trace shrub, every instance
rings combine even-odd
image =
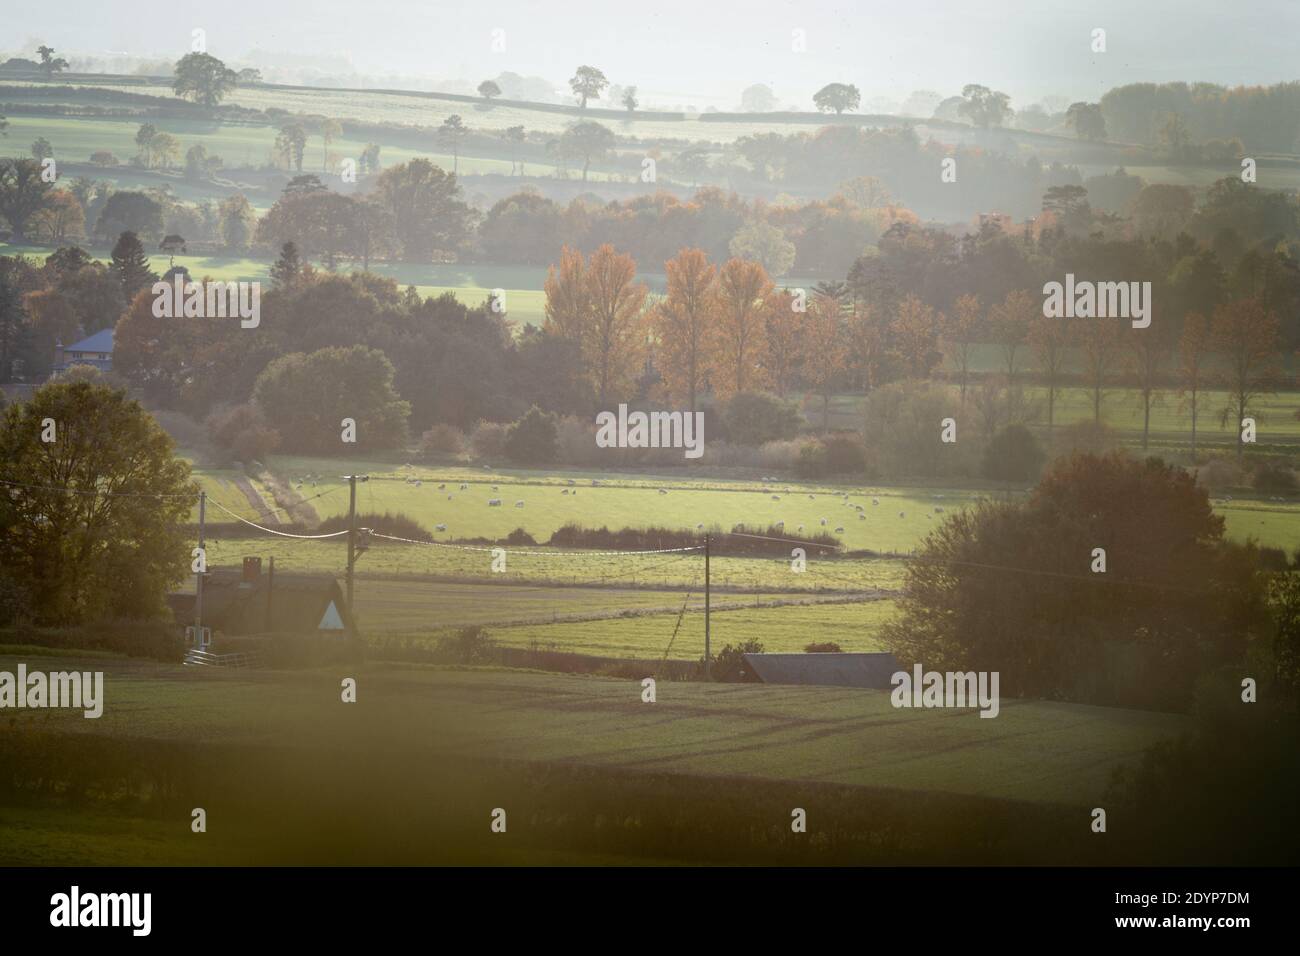
[[[769,393],[753,392],[741,392],[732,397],[726,406],[725,417],[726,437],[731,442],[744,445],[759,446],[771,441],[791,439],[797,435],[803,423],[803,418],[796,405]]]
[[[485,460],[499,459],[503,454],[504,447],[508,426],[500,423],[492,422],[480,422],[475,428],[470,438],[470,443],[474,454],[478,459]]]
[[[433,541],[432,535],[415,519],[402,512],[387,512],[381,513],[358,513],[356,517],[356,528],[367,528],[381,533],[423,541]],[[317,530],[318,534],[327,534],[348,529],[348,515],[333,515],[321,522]]]
[[[505,538],[505,543],[511,545],[518,546],[522,545],[533,546],[537,544],[536,540],[527,531],[522,528],[516,528]]]
[[[1256,468],[1253,478],[1253,484],[1255,489],[1262,492],[1267,492],[1288,494],[1296,491],[1297,484],[1294,472],[1283,464],[1266,462]]]
[[[825,477],[827,471],[827,448],[820,442],[811,442],[802,446],[795,467],[796,474],[800,477],[813,479]]]
[[[760,642],[752,639],[734,646],[728,643],[715,657],[709,670],[713,679],[720,682],[759,682],[759,678],[745,662],[743,655],[747,653],[764,653],[764,645]]]
[[[494,660],[496,651],[495,642],[485,628],[475,625],[462,628],[453,634],[445,636],[439,639],[436,650],[437,659],[450,663],[467,664],[477,664],[490,663]]]
[[[89,162],[95,165],[103,166],[107,167],[112,166],[117,166],[119,162],[118,158],[111,151],[103,150],[97,150],[90,155]]]
[[[806,645],[804,649],[805,653],[843,653],[842,647],[837,642],[826,642],[818,643],[814,642]]]
[[[1118,446],[1118,438],[1114,430],[1105,424],[1086,420],[1077,422],[1057,430],[1052,448],[1056,456],[1065,457],[1077,454],[1087,454],[1102,455]]]
[[[504,440],[503,450],[506,457],[515,463],[542,464],[553,462],[557,453],[557,427],[553,416],[542,411],[534,405],[520,420],[509,427]]]
[[[835,434],[824,439],[822,443],[825,449],[827,473],[834,475],[857,475],[866,471],[867,461],[866,451],[862,442],[857,436],[846,434]]]
[[[596,427],[593,422],[572,416],[565,416],[557,421],[557,460],[561,463],[569,465],[594,465],[600,462],[602,449],[598,448],[595,441]]]
[[[1036,480],[1042,468],[1046,456],[1039,442],[1028,428],[1019,424],[1012,424],[1001,429],[987,445],[983,453],[982,470],[984,477],[994,480],[1008,482],[1023,482]]]
[[[1196,482],[1211,491],[1218,491],[1223,489],[1241,487],[1244,483],[1244,477],[1241,468],[1234,462],[1225,458],[1215,458],[1196,470]]]
[[[104,651],[170,662],[179,662],[184,657],[185,643],[182,630],[169,621],[110,621],[72,627],[56,628],[17,625],[0,629],[0,644],[18,644],[44,647]]]
[[[266,422],[259,408],[251,403],[245,403],[221,412],[216,412],[209,416],[206,422],[209,434],[214,444],[245,463],[256,460],[262,460],[280,446],[280,434]]]
[[[457,427],[444,423],[438,423],[427,430],[422,434],[420,449],[424,457],[457,456],[464,452],[466,441],[465,435]]]

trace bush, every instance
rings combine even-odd
[[[842,647],[837,642],[828,642],[818,643],[814,642],[806,645],[804,649],[805,653],[843,653]]]
[[[596,427],[593,422],[572,416],[565,416],[557,421],[557,461],[567,465],[595,465],[600,463],[602,449],[598,448],[595,441]]]
[[[107,167],[119,165],[119,160],[111,151],[103,150],[97,150],[90,155],[89,162],[95,165]]]
[[[827,460],[828,456],[826,447],[820,442],[812,442],[804,445],[800,448],[799,457],[795,464],[795,470],[798,477],[816,479],[824,477],[828,471]]]
[[[525,464],[546,464],[555,460],[557,453],[557,428],[554,417],[533,406],[520,420],[509,427],[504,440],[503,450],[506,457],[514,462]]]
[[[464,452],[466,441],[465,435],[457,427],[440,422],[422,433],[420,449],[422,454],[425,458],[445,456],[459,456]]]
[[[824,439],[822,443],[825,449],[827,474],[836,475],[859,475],[866,471],[867,457],[865,448],[860,438],[847,434],[835,434]]]
[[[1105,424],[1091,421],[1080,421],[1056,430],[1053,451],[1057,457],[1067,457],[1076,454],[1087,454],[1102,455],[1118,447],[1118,437],[1113,429]]]
[[[244,403],[224,411],[212,413],[206,421],[208,432],[214,444],[245,463],[257,460],[263,460],[280,446],[281,435],[267,423],[259,408],[251,403]]]
[[[735,646],[727,644],[715,657],[709,670],[713,680],[721,682],[759,682],[757,675],[746,665],[743,655],[747,653],[764,653],[764,645],[756,640],[749,640]]]
[[[482,664],[494,662],[496,652],[495,642],[487,630],[479,625],[463,627],[455,633],[439,639],[436,650],[436,657],[444,662],[462,664]]]
[[[432,535],[415,519],[401,512],[387,512],[381,513],[358,513],[356,517],[356,528],[366,528],[386,534],[422,541],[433,541]],[[327,534],[349,529],[348,516],[342,514],[329,517],[320,523],[317,530],[318,534]]]
[[[489,460],[498,459],[503,456],[505,442],[508,426],[500,423],[492,422],[480,422],[474,430],[470,438],[470,442],[474,455],[481,460]]]
[[[1196,470],[1196,482],[1211,491],[1241,487],[1244,483],[1244,476],[1241,469],[1235,462],[1225,458],[1215,458]]]
[[[1287,494],[1294,493],[1297,488],[1296,478],[1294,472],[1283,464],[1266,462],[1256,468],[1253,478],[1253,484],[1256,491]]]
[[[753,392],[741,392],[732,397],[726,406],[724,418],[727,439],[733,443],[752,446],[759,446],[772,441],[793,439],[798,433],[804,420],[796,404],[789,402],[769,393]]]
[[[62,628],[35,627],[28,625],[17,625],[0,629],[0,644],[16,644],[55,648],[102,651],[169,662],[178,662],[184,658],[185,644],[182,630],[173,623],[164,621],[113,621]]]
[[[982,464],[982,474],[988,479],[1006,482],[1028,482],[1036,480],[1040,473],[1046,457],[1041,445],[1030,430],[1023,425],[1014,424],[1003,427],[985,447]]]

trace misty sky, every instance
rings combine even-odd
[[[163,4],[141,0],[67,0],[19,5],[10,0],[0,29],[0,51],[13,54],[38,39],[68,53],[103,55],[113,52],[172,58],[188,53],[190,29],[205,28],[210,52],[234,63],[251,51],[345,57],[362,75],[420,75],[476,81],[509,70],[562,83],[580,62],[600,66],[613,83],[634,84],[655,101],[734,106],[744,85],[770,82],[781,101],[807,108],[811,93],[829,80],[857,83],[866,106],[873,97],[900,99],[916,88],[954,94],[967,82],[980,82],[1009,93],[1017,107],[1051,94],[1092,100],[1113,86],[1136,81],[1201,80],[1233,85],[1299,79],[1296,40],[1300,33],[1300,3],[1295,0],[1097,0],[1066,3],[1053,0],[858,0],[752,0],[652,0],[621,2],[485,0],[221,0],[217,4],[176,0]],[[1109,52],[1096,56],[1089,47],[1092,28],[1106,28]],[[808,51],[792,53],[790,36],[797,27],[807,32]],[[506,52],[490,53],[491,30],[505,30]]]

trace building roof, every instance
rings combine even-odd
[[[114,329],[110,327],[99,331],[84,339],[72,345],[65,347],[65,352],[89,352],[112,353],[114,348]]]
[[[355,632],[352,619],[341,589],[333,575],[275,572],[272,590],[268,596],[266,572],[245,585],[241,571],[214,570],[205,577],[203,595],[203,624],[231,636],[274,632],[308,634],[321,633],[339,637],[352,637]],[[193,623],[195,594],[179,591],[167,597],[177,623],[185,627]]]
[[[890,688],[892,675],[900,669],[893,653],[879,653],[789,653],[745,654],[744,659],[763,683],[774,684],[820,685],[883,689]]]

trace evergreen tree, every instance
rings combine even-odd
[[[270,275],[277,287],[287,287],[292,285],[301,277],[302,267],[296,243],[288,241],[283,244],[280,256],[270,269]]]
[[[121,283],[124,296],[128,302],[133,298],[140,288],[151,285],[159,278],[150,268],[149,261],[142,244],[135,232],[125,231],[120,234],[111,254],[112,268]]]

